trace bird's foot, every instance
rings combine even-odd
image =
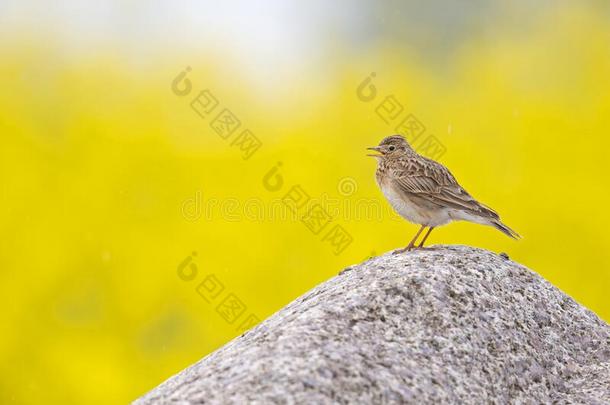
[[[419,249],[419,247],[413,246],[407,246],[407,247],[400,249],[395,250],[392,254],[395,255],[401,254],[405,252],[417,249]]]
[[[435,246],[422,247],[424,246],[407,246],[407,247],[393,251],[392,254],[395,255],[401,254],[405,252],[417,250],[430,251],[438,250]]]

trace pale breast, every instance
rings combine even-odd
[[[418,224],[424,224],[428,222],[430,218],[423,209],[408,199],[405,198],[400,194],[389,184],[384,182],[381,186],[381,189],[385,197],[396,212],[401,216],[411,222]]]
[[[412,223],[429,226],[439,226],[447,223],[452,220],[446,209],[432,209],[429,207],[418,204],[407,197],[394,188],[390,182],[381,182],[380,187],[385,197],[393,208],[400,216]]]

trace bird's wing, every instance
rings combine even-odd
[[[409,195],[414,195],[438,206],[464,210],[477,214],[494,218],[498,218],[498,214],[490,208],[478,202],[465,190],[459,184],[446,167],[432,160],[419,156],[403,160],[390,169],[390,176],[396,188]]]

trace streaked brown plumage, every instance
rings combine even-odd
[[[465,190],[460,185],[446,167],[415,152],[401,135],[393,135],[383,139],[378,147],[368,148],[380,154],[372,155],[378,159],[376,179],[384,195],[396,211],[404,218],[411,222],[422,225],[410,244],[400,251],[410,250],[415,247],[415,242],[424,228],[429,227],[428,231],[418,246],[422,247],[433,228],[457,220],[464,220],[476,223],[493,226],[510,237],[517,239],[519,235],[501,222],[497,212],[478,202]]]

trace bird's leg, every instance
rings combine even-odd
[[[415,243],[417,239],[421,233],[426,227],[425,225],[422,225],[411,241],[409,243],[405,249],[407,250],[411,250],[415,245]]]
[[[423,230],[423,229],[427,226],[423,225],[421,227],[410,242],[405,248],[395,251],[394,254],[398,254],[413,249],[414,247],[415,242]]]
[[[418,248],[423,248],[423,246],[424,244],[431,232],[431,231],[435,228],[431,226],[428,230],[424,237],[418,246]]]

